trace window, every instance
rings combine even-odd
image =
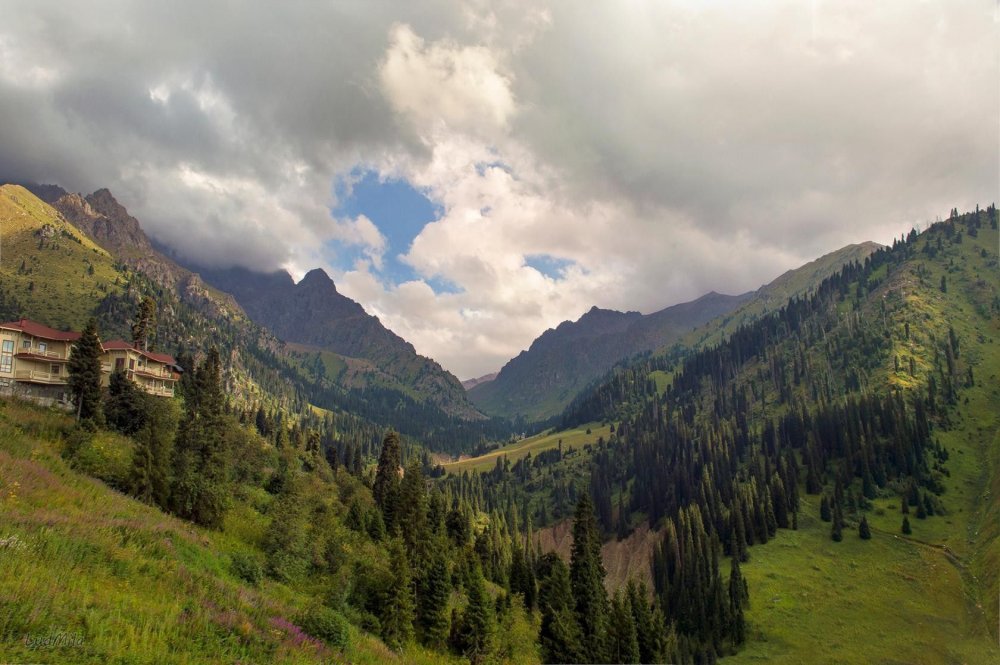
[[[54,376],[59,376],[61,372],[61,368],[60,365],[56,364],[52,364],[51,366],[50,364],[50,373]]]
[[[13,340],[3,340],[2,346],[2,350],[0,350],[0,372],[9,373],[12,371],[12,357],[14,346]]]
[[[125,359],[121,357],[115,358],[115,371],[123,371],[124,369]]]
[[[44,353],[43,354],[47,351],[47,343],[43,342],[39,342],[38,347],[39,354],[40,353]]]
[[[22,342],[22,347],[23,349],[30,350],[31,346],[31,339],[29,338],[25,338]]]
[[[135,361],[134,359],[130,359],[129,362],[129,368],[130,370],[134,370],[135,368]]]

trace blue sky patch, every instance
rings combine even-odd
[[[525,256],[524,265],[533,268],[542,274],[555,280],[560,280],[564,278],[566,269],[570,266],[576,263],[572,260],[554,256],[547,254],[533,254]]]
[[[338,179],[334,185],[338,205],[331,212],[337,218],[352,220],[362,214],[372,221],[386,239],[387,246],[379,276],[393,285],[420,278],[412,268],[398,259],[400,255],[407,253],[414,239],[427,224],[440,218],[443,213],[443,207],[429,199],[426,194],[402,179],[382,179],[375,170],[356,170],[347,178]],[[364,255],[362,249],[333,240],[329,245],[336,253],[336,264],[343,269],[351,269],[357,259]],[[437,280],[449,293],[455,286],[447,287],[445,280]],[[434,290],[440,292],[432,283]]]

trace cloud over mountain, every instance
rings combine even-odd
[[[998,99],[994,9],[983,2],[708,3],[678,0],[656,3],[532,3],[432,2],[411,5],[292,2],[249,4],[95,2],[84,11],[70,3],[32,3],[5,13],[0,39],[0,177],[60,184],[82,192],[108,186],[156,237],[201,263],[303,272],[322,264],[342,288],[418,348],[464,378],[495,369],[545,329],[596,306],[649,311],[709,291],[744,291],[836,246],[868,239],[887,241],[916,222],[997,199]],[[413,278],[400,282],[384,271],[389,233],[363,214],[338,219],[335,183],[360,169],[407,182],[441,209],[396,259],[413,269]]]

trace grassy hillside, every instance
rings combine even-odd
[[[317,592],[332,581],[316,579],[303,586],[290,586],[262,578],[256,586],[242,580],[234,563],[260,557],[256,542],[268,519],[248,504],[235,507],[222,533],[204,530],[130,499],[98,481],[72,470],[61,456],[71,424],[63,415],[14,402],[0,402],[0,645],[5,660],[52,663],[221,663],[244,662],[318,663],[344,660],[361,663],[406,662],[446,662],[447,657],[412,646],[399,655],[353,626],[343,654],[295,627],[299,617],[317,600]],[[93,470],[112,476],[130,461],[129,440],[103,434],[94,442]],[[346,533],[345,550],[377,561],[379,555]]]
[[[8,297],[14,297],[24,315],[55,327],[81,329],[97,303],[109,293],[120,293],[124,279],[109,254],[59,215],[56,211],[22,187],[15,185],[1,185],[0,190],[0,247],[3,253],[0,262],[0,286]]]
[[[476,471],[481,472],[488,471],[496,465],[498,459],[505,459],[512,464],[530,455],[536,455],[541,452],[558,448],[561,444],[565,452],[580,449],[589,444],[596,444],[599,438],[607,439],[610,434],[610,426],[593,423],[578,428],[556,432],[549,431],[511,443],[481,455],[443,464],[443,468],[449,473],[456,474]]]

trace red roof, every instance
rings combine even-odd
[[[0,328],[18,330],[24,333],[36,337],[56,341],[77,341],[80,337],[82,333],[70,331],[59,331],[48,327],[37,322],[26,319],[19,319],[21,320],[0,324]]]
[[[173,356],[169,355],[146,351],[135,347],[135,345],[124,340],[113,340],[111,341],[102,343],[102,347],[104,351],[121,350],[126,350],[135,352],[157,362],[169,365],[175,365],[176,362]]]

